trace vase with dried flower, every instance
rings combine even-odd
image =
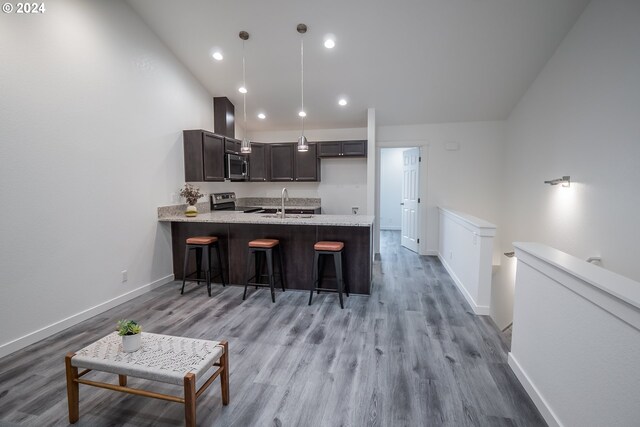
[[[188,205],[185,211],[185,215],[188,217],[193,217],[197,216],[198,212],[196,206],[197,201],[204,196],[197,187],[190,184],[185,184],[184,188],[180,191],[180,195],[187,200]]]

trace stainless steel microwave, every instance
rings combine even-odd
[[[234,181],[241,181],[248,180],[248,162],[247,158],[242,156],[231,154],[225,154],[225,178]]]

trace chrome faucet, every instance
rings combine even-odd
[[[285,196],[287,201],[289,200],[289,197],[288,192],[286,187],[282,189],[281,204],[281,218],[284,219],[285,217]]]

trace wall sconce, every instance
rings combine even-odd
[[[544,181],[545,184],[555,185],[562,184],[563,187],[570,187],[570,176],[564,176],[561,178],[559,178],[551,180]]]

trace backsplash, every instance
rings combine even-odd
[[[243,198],[237,198],[237,206],[279,206],[281,203],[281,198],[265,197],[247,197]],[[321,198],[296,198],[290,197],[285,203],[286,207],[305,206],[321,206]]]

